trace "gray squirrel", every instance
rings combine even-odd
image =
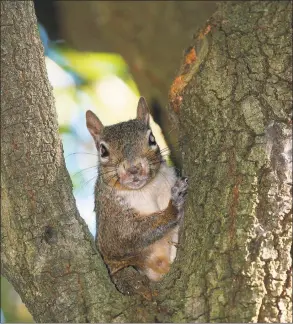
[[[95,187],[95,210],[97,218],[97,229],[96,244],[109,271],[112,280],[118,290],[122,293],[128,295],[138,294],[149,300],[152,300],[152,292],[149,286],[149,281],[159,281],[169,271],[171,263],[175,260],[179,228],[183,218],[183,208],[188,185],[186,178],[176,176],[175,169],[167,165],[162,156],[161,152],[149,125],[150,116],[146,101],[142,96],[138,102],[136,119],[104,127],[96,115],[91,111],[86,111],[86,125],[94,140],[98,152],[99,162],[99,170],[98,177]]]

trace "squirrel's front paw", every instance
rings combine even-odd
[[[174,205],[175,206],[176,206],[179,211],[182,211],[183,210],[183,206],[185,201],[185,197],[187,193],[188,185],[188,178],[186,177],[182,177],[178,179],[177,180],[175,184],[171,189],[171,198]]]

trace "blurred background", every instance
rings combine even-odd
[[[184,50],[188,48],[193,36],[216,9],[215,1],[68,1],[34,0],[40,35],[44,48],[48,78],[53,88],[60,132],[63,143],[65,161],[73,183],[74,193],[80,214],[85,220],[93,237],[95,233],[95,224],[93,188],[97,174],[97,158],[94,144],[85,124],[85,112],[89,109],[95,112],[104,125],[108,125],[135,118],[138,99],[140,95],[146,96],[152,116],[151,126],[161,148],[170,147],[172,160],[178,166],[177,158],[173,148],[177,138],[166,113],[169,88],[179,69]],[[32,318],[19,296],[7,280],[1,276],[1,322],[33,322]]]

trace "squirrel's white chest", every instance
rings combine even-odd
[[[162,165],[160,171],[152,182],[148,184],[140,190],[124,191],[119,192],[119,195],[124,201],[128,206],[136,210],[141,214],[149,214],[164,210],[168,205],[169,201],[171,197],[171,189],[175,183],[176,179],[176,176],[173,168]]]

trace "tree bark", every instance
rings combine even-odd
[[[1,81],[2,104],[1,109],[1,171],[1,241],[2,272],[14,286],[37,322],[275,322],[290,322],[292,314],[291,303],[291,193],[291,102],[291,2],[257,2],[221,3],[217,12],[201,32],[195,37],[193,46],[187,50],[179,73],[170,90],[169,115],[180,138],[184,174],[190,178],[189,199],[177,258],[168,276],[156,287],[160,292],[153,302],[142,301],[135,297],[124,297],[116,291],[94,246],[93,239],[76,209],[70,179],[65,167],[53,99],[45,68],[42,46],[39,39],[32,2],[28,1],[1,1],[1,62],[2,66]]]
[[[190,269],[181,274],[178,290],[184,292],[185,299],[183,311],[178,320],[230,322],[287,322],[292,320],[291,282],[292,262],[290,251],[292,244],[292,128],[291,106],[292,102],[292,40],[291,35],[292,15],[292,2],[258,2],[242,1],[237,3],[221,3],[217,12],[195,40],[194,46],[186,56],[180,72],[170,90],[171,109],[176,112],[180,111],[178,128],[181,136],[184,173],[190,177],[190,190],[188,211],[186,218],[182,253],[179,258],[183,269]]]
[[[108,321],[107,312],[115,313],[115,300],[119,301],[121,297],[109,281],[106,269],[97,253],[87,226],[78,213],[72,191],[72,185],[64,162],[62,146],[58,131],[57,118],[50,84],[48,80],[44,59],[43,48],[39,38],[33,5],[32,1],[2,1],[1,6],[1,94],[1,172],[1,249],[2,273],[13,285],[37,322],[71,322]]]

